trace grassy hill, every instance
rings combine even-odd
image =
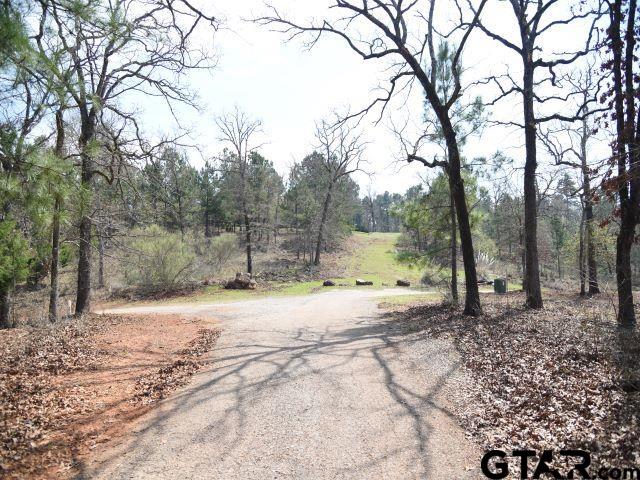
[[[346,272],[347,274],[343,280],[354,281],[356,277],[373,281],[375,286],[382,286],[383,283],[391,286],[395,285],[397,279],[406,279],[417,285],[422,273],[417,269],[401,263],[396,260],[396,244],[401,234],[395,233],[368,233],[355,232],[352,236],[355,246],[354,251],[349,261]]]
[[[397,285],[395,280],[402,279],[410,280],[413,286],[417,286],[421,275],[419,270],[400,263],[396,259],[396,244],[399,237],[398,233],[368,233],[354,232],[347,241],[347,246],[337,259],[333,257],[332,262],[343,264],[342,273],[337,276],[327,277],[336,282],[336,288],[355,288],[355,278],[373,281],[374,286],[357,288],[383,288]],[[231,301],[268,295],[302,295],[316,292],[322,289],[322,280],[296,282],[298,281],[282,282],[272,281],[259,283],[259,289],[254,291],[225,290],[221,287],[215,286],[208,287],[205,292],[195,295],[192,300],[205,302],[216,301]]]

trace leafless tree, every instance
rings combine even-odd
[[[449,158],[449,167],[458,222],[464,263],[466,288],[465,313],[471,315],[479,315],[481,310],[471,229],[462,176],[459,146],[450,111],[463,93],[461,78],[460,57],[487,1],[480,0],[470,20],[464,20],[462,5],[456,0],[444,3],[443,7],[460,14],[457,28],[447,36],[452,39],[454,34],[459,34],[451,62],[453,85],[450,95],[446,98],[441,98],[437,83],[437,69],[436,40],[438,33],[435,23],[436,0],[424,4],[416,1],[390,0],[364,0],[358,1],[334,0],[325,17],[303,24],[283,16],[276,7],[270,6],[270,13],[256,20],[261,24],[270,26],[287,35],[289,40],[305,35],[308,39],[307,46],[311,49],[324,35],[331,35],[339,39],[364,60],[390,62],[388,85],[383,95],[375,99],[367,106],[347,118],[360,116],[379,108],[381,116],[395,93],[405,90],[417,81],[423,90],[429,104],[438,121],[447,146]],[[430,168],[439,164],[413,153],[407,160],[419,162]],[[330,12],[335,12],[340,16],[332,17]]]
[[[407,140],[405,132],[407,124],[400,130],[394,125],[393,130],[403,149],[401,157],[410,161],[416,158],[425,158],[421,151],[422,147],[437,145],[441,155],[435,154],[429,166],[441,166],[448,178],[449,186],[449,213],[451,229],[450,234],[450,269],[451,273],[450,288],[451,298],[454,304],[458,303],[459,297],[457,271],[458,244],[457,239],[458,224],[456,214],[453,177],[450,173],[451,165],[449,158],[447,143],[438,119],[429,109],[425,116],[423,125],[424,129],[418,139],[413,143]],[[448,113],[451,123],[456,134],[456,140],[460,150],[466,143],[468,138],[481,130],[485,120],[481,99],[477,97],[468,100],[460,98],[452,105]],[[456,85],[456,81],[453,72],[453,65],[455,53],[447,42],[441,42],[437,49],[436,60],[432,63],[432,67],[436,72],[434,79],[437,86],[438,94],[441,99],[449,99]],[[461,64],[456,67],[462,70]],[[459,74],[458,81],[462,80]]]
[[[110,144],[114,147],[121,145],[127,131],[143,145],[142,136],[135,112],[123,109],[121,100],[137,95],[157,97],[173,109],[175,102],[197,106],[195,98],[179,81],[184,72],[190,69],[211,67],[208,55],[193,45],[192,39],[201,26],[215,26],[215,19],[195,7],[187,0],[87,0],[83,2],[70,2],[62,0],[38,0],[40,11],[35,21],[37,28],[34,38],[41,58],[51,61],[49,73],[79,119],[78,152],[81,186],[86,195],[82,203],[79,230],[78,276],[75,312],[81,314],[90,310],[92,238],[91,199],[95,175],[99,175],[110,183],[115,179],[123,157],[116,149],[112,151],[107,165],[97,164],[95,156],[99,125],[107,126],[104,130],[114,134]]]
[[[249,201],[248,180],[251,153],[255,151],[260,146],[254,143],[257,135],[262,129],[261,121],[253,119],[237,107],[233,112],[217,117],[216,122],[223,142],[229,145],[233,154],[230,160],[232,165],[227,166],[236,174],[239,181],[237,194],[245,229],[245,235],[247,266],[247,273],[253,274],[252,241],[253,228]]]
[[[581,283],[581,293],[592,295],[600,293],[597,275],[596,247],[594,237],[594,214],[593,209],[595,194],[592,187],[593,176],[602,165],[595,165],[589,158],[588,144],[593,138],[597,129],[596,119],[589,105],[595,101],[599,92],[599,88],[591,70],[579,73],[575,79],[569,79],[573,89],[579,93],[578,101],[581,106],[580,114],[584,114],[577,124],[563,122],[558,125],[545,129],[540,129],[538,133],[540,139],[553,159],[556,165],[574,168],[580,172],[582,181],[580,191],[583,213],[583,225],[580,238],[585,247],[579,251],[586,261],[587,268],[584,272],[584,262],[579,260]],[[585,279],[589,289],[585,289]]]
[[[611,88],[603,100],[610,105],[610,117],[615,125],[615,138],[610,166],[603,184],[605,191],[619,202],[618,214],[620,223],[616,244],[616,275],[618,295],[618,321],[621,327],[630,328],[635,326],[636,319],[633,295],[631,259],[631,250],[636,238],[636,229],[640,221],[640,111],[637,79],[640,74],[637,58],[637,49],[640,42],[640,33],[638,29],[638,7],[637,0],[609,0],[607,4],[608,23],[606,45],[608,57],[603,66],[611,83]]]
[[[322,155],[322,164],[327,174],[327,187],[323,203],[319,222],[315,248],[314,264],[319,266],[325,226],[331,206],[333,192],[340,179],[361,170],[364,162],[363,156],[365,144],[360,133],[354,131],[345,123],[332,124],[324,120],[316,125],[316,137],[319,151]]]
[[[376,226],[375,207],[374,199],[376,194],[375,193],[372,183],[369,183],[367,189],[367,195],[364,200],[369,211],[370,219],[370,229],[372,232],[376,232],[377,224]]]
[[[542,123],[554,120],[574,121],[582,118],[579,107],[576,113],[561,113],[566,111],[561,108],[547,115],[537,115],[536,106],[566,101],[568,96],[554,93],[543,97],[541,91],[544,86],[555,87],[559,81],[556,69],[572,64],[592,51],[595,41],[596,23],[601,15],[601,7],[599,1],[593,5],[583,5],[581,9],[571,9],[567,15],[563,16],[562,9],[567,3],[554,0],[508,0],[508,7],[513,13],[518,38],[510,39],[496,32],[499,28],[493,28],[482,20],[477,22],[477,26],[489,37],[517,54],[523,66],[523,76],[520,82],[507,73],[500,77],[494,77],[490,80],[496,85],[500,92],[491,105],[514,94],[520,95],[523,102],[523,123],[508,121],[503,123],[518,126],[524,130],[526,154],[524,172],[525,248],[525,259],[526,267],[523,281],[526,292],[526,304],[531,308],[543,308],[543,303],[540,282],[537,240],[537,222],[536,173],[538,164],[537,151],[537,127]],[[557,32],[558,28],[575,29],[579,21],[588,22],[583,48],[573,52],[546,53],[543,58],[541,46],[546,34]],[[474,8],[471,0],[467,0],[469,7]],[[543,69],[549,73],[541,77]]]

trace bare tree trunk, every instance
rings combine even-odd
[[[618,321],[624,327],[629,327],[635,325],[636,321],[632,287],[631,250],[634,239],[634,225],[623,217],[621,226],[617,239],[616,262],[616,272],[618,296]]]
[[[104,238],[101,232],[97,229],[98,249],[99,256],[98,271],[98,288],[104,288],[104,247],[105,249],[104,242]]]
[[[557,264],[558,278],[561,279],[563,278],[562,270],[561,265],[561,253],[559,250],[557,253]]]
[[[583,208],[580,226],[579,237],[578,267],[580,280],[580,295],[585,297],[586,293],[586,288],[585,283],[586,278],[585,263],[585,235],[586,237],[585,228],[585,212]]]
[[[273,233],[274,244],[277,248],[277,241],[279,225],[279,217],[278,219],[279,211],[279,207],[280,199],[278,198],[276,202],[275,211],[275,217],[274,221],[275,221]]]
[[[519,218],[519,235],[520,257],[521,261],[522,281],[522,291],[526,292],[527,290],[526,260],[526,250],[524,242],[524,226]]]
[[[213,235],[211,235],[210,221],[210,215],[208,210],[205,210],[204,219],[204,224],[205,230],[204,235],[205,233],[205,238],[209,238]]]
[[[533,106],[534,102],[533,87],[534,82],[533,73],[533,68],[530,61],[525,60],[523,81],[524,89],[523,101],[524,105],[525,137],[526,156],[524,174],[524,226],[526,278],[526,305],[530,308],[539,309],[543,307],[540,280],[537,241],[537,202],[536,179],[537,162],[536,143],[536,126]]]
[[[635,0],[631,0],[629,5],[628,22],[626,37],[626,54],[623,58],[624,43],[621,38],[620,28],[623,21],[623,1],[615,0],[612,5],[611,27],[610,25],[611,48],[613,55],[613,83],[616,129],[617,136],[615,153],[617,157],[619,184],[618,192],[621,222],[616,244],[616,273],[618,297],[618,322],[621,327],[626,328],[634,327],[636,322],[632,286],[631,253],[636,225],[635,210],[637,200],[636,195],[640,194],[636,189],[638,178],[634,178],[633,171],[627,171],[627,158],[631,157],[630,170],[638,163],[637,145],[633,143],[633,135],[640,133],[633,131],[634,112],[633,81],[632,74],[635,36],[633,31],[636,6]],[[625,105],[628,109],[625,123]]]
[[[585,248],[588,277],[588,294],[592,295],[600,293],[597,275],[597,267],[593,223],[594,216],[593,211],[593,201],[590,180],[591,174],[587,160],[588,156],[587,151],[587,142],[589,135],[589,130],[587,120],[583,118],[582,125],[580,151],[583,187],[584,204],[583,207],[584,237]]]
[[[376,232],[377,227],[375,219],[375,207],[373,199],[370,196],[369,201],[370,206],[371,222],[371,230],[372,232]]]
[[[178,200],[178,215],[179,227],[181,234],[181,240],[184,241],[185,237],[185,228],[183,216],[182,197],[181,193],[178,189],[177,202]]]
[[[593,202],[590,184],[590,176],[588,167],[585,162],[586,156],[583,161],[583,174],[584,200],[584,216],[585,228],[584,232],[586,248],[586,258],[588,269],[588,294],[592,295],[600,293],[597,275],[597,267],[593,223],[594,219],[593,208]]]
[[[461,164],[455,132],[448,117],[440,114],[440,121],[446,141],[449,160],[449,172],[451,189],[455,207],[459,230],[465,275],[465,284],[466,290],[464,314],[469,315],[480,315],[482,311],[480,301],[472,236],[463,178],[461,174]]]
[[[79,236],[79,252],[78,271],[77,292],[75,312],[77,316],[88,312],[90,308],[91,286],[91,220],[87,215],[83,215],[80,223]]]
[[[252,229],[251,229],[249,216],[247,211],[245,210],[244,214],[245,230],[246,249],[247,263],[247,273],[251,274],[253,273],[252,258]]]
[[[59,286],[58,287],[59,277],[59,256],[60,234],[60,227],[61,201],[60,196],[56,194],[52,223],[52,248],[50,274],[50,287],[49,310],[49,318],[51,322],[55,322],[59,319],[58,312]]]
[[[89,214],[91,207],[93,188],[93,163],[89,151],[89,142],[93,138],[94,128],[92,119],[85,119],[83,123],[80,140],[81,152],[81,185],[87,198],[85,198],[82,207],[82,215],[79,228],[79,241],[77,283],[77,292],[75,310],[75,315],[81,315],[90,311],[91,289],[91,264],[92,248],[91,244],[92,226],[92,222]]]
[[[326,221],[328,216],[328,212],[332,196],[333,184],[333,180],[329,185],[325,199],[323,204],[323,208],[320,223],[319,225],[315,251],[314,265],[320,265],[320,257],[321,249],[323,238],[323,233]]]
[[[587,217],[585,228],[586,254],[588,269],[588,291],[589,295],[599,294],[600,292],[597,271],[596,251],[594,239],[593,216],[592,209],[590,206],[586,213]]]
[[[457,273],[457,231],[456,212],[453,195],[453,187],[451,182],[451,178],[449,175],[449,183],[450,203],[449,208],[451,228],[450,232],[451,238],[450,242],[451,254],[451,283],[450,285],[452,302],[457,306],[459,299]]]
[[[55,196],[52,224],[52,251],[50,273],[50,288],[49,311],[49,318],[51,322],[56,322],[59,317],[58,310],[59,288],[58,284],[59,280],[59,257],[60,235],[60,220],[62,205],[62,198],[58,192]],[[58,158],[62,158],[63,152],[65,134],[63,112],[60,108],[56,113],[56,140],[55,153]]]

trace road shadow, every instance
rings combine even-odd
[[[437,400],[438,395],[460,368],[459,361],[452,361],[429,378],[428,386],[407,380],[406,363],[402,353],[413,343],[421,341],[414,328],[400,323],[394,318],[379,312],[373,315],[366,315],[320,329],[307,327],[290,330],[251,330],[253,338],[276,335],[277,342],[247,341],[242,331],[225,332],[218,347],[214,349],[211,368],[197,376],[197,380],[188,387],[160,404],[155,415],[132,436],[135,447],[126,452],[126,472],[134,472],[155,454],[157,445],[151,439],[167,438],[171,433],[168,423],[174,415],[189,415],[218,398],[233,398],[226,409],[208,417],[203,424],[193,425],[188,435],[172,440],[172,453],[177,459],[184,453],[200,444],[217,442],[216,461],[222,461],[233,453],[248,434],[247,421],[248,412],[266,390],[278,388],[289,382],[297,382],[313,374],[348,383],[352,365],[356,359],[366,358],[369,365],[374,365],[373,375],[380,379],[389,398],[395,406],[393,414],[408,418],[411,425],[412,448],[423,472],[428,472],[432,466],[429,442],[434,427],[431,421],[434,415],[442,415],[457,422],[456,415]],[[79,479],[92,478],[119,468],[123,453],[122,447],[102,457],[99,466],[80,464]],[[383,455],[353,465],[348,469],[356,472],[386,461],[390,457],[407,453],[405,447],[386,450]]]

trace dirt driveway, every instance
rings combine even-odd
[[[132,435],[131,441],[96,455],[96,461],[85,467],[83,477],[105,479],[253,479],[294,478],[317,479],[450,479],[479,478],[479,451],[465,436],[448,407],[462,379],[457,358],[449,343],[420,338],[419,334],[407,336],[397,326],[386,323],[375,298],[407,291],[333,291],[309,296],[272,298],[226,304],[118,308],[118,313],[152,312],[209,315],[220,319],[224,331],[214,351],[214,367],[198,374],[189,387],[165,401]]]

